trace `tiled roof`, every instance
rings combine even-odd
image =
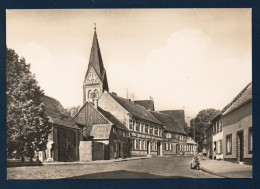
[[[112,126],[113,125],[107,124],[102,124],[98,125],[94,125],[93,124],[92,129],[90,133],[90,136],[93,136],[95,140],[96,139],[109,139],[110,134]]]
[[[166,130],[177,133],[182,134],[188,135],[187,134],[178,124],[172,117],[166,114],[156,112],[152,111],[151,110],[151,114],[157,118],[158,120],[162,122],[165,127]]]
[[[142,106],[139,105],[127,99],[125,99],[116,95],[117,94],[110,93],[111,96],[122,106],[131,114],[135,117],[146,120],[152,122],[162,125],[163,125],[159,120],[154,117],[151,113]]]
[[[55,99],[47,96],[43,96],[42,99],[44,106],[43,105],[45,112],[49,118],[50,118],[53,123],[58,125],[67,127],[75,129],[79,129],[75,122],[73,120],[70,115],[59,102]]]
[[[106,111],[99,107],[98,106],[98,111],[107,119],[117,127],[124,130],[128,130],[128,128],[114,116],[109,112]]]
[[[243,105],[248,102],[252,100],[252,82],[250,82],[234,99],[231,103],[230,103],[222,110],[223,114],[224,115],[225,115],[235,110]]]
[[[154,101],[152,100],[137,100],[133,102],[136,104],[138,104],[142,106],[148,110],[154,111]]]
[[[163,113],[169,115],[178,123],[181,128],[184,128],[185,126],[185,119],[184,110],[163,110],[158,112]]]

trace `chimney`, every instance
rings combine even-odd
[[[98,106],[98,98],[94,98],[94,106],[97,110]]]

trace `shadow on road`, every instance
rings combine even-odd
[[[156,179],[165,178],[187,178],[189,177],[177,176],[168,176],[154,175],[147,172],[138,172],[123,170],[119,170],[117,171],[111,171],[99,173],[89,174],[79,176],[64,178],[65,179],[151,179],[158,178]]]

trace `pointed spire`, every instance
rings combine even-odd
[[[103,64],[102,58],[98,41],[96,29],[96,23],[94,23],[94,34],[91,51],[90,56],[87,73],[86,74],[85,78],[86,78],[88,74],[91,69],[91,68],[95,68],[94,69],[100,78],[103,83],[103,89],[108,91],[108,85],[106,75],[106,71]]]

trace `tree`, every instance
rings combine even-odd
[[[72,117],[79,111],[81,107],[79,106],[73,106],[66,109],[66,110],[70,115]]]
[[[201,152],[204,147],[205,136],[206,134],[206,130],[209,126],[211,118],[213,118],[214,115],[219,112],[219,110],[213,109],[205,109],[203,110],[202,110],[197,114],[195,118],[190,121],[190,122],[192,133],[194,133],[194,125],[195,127],[195,140],[198,144],[198,150]],[[192,134],[193,136],[194,138],[194,134]]]
[[[6,48],[6,96],[7,100],[6,104],[7,114],[7,150],[9,155],[16,151],[20,156],[22,161],[24,161],[24,157],[28,157],[32,160],[37,149],[43,150],[46,149],[46,145],[48,136],[51,130],[51,126],[48,121],[48,117],[46,115],[44,111],[43,106],[41,99],[45,93],[39,87],[34,75],[30,71],[30,65],[26,63],[24,58],[19,59],[19,57],[13,49]]]

